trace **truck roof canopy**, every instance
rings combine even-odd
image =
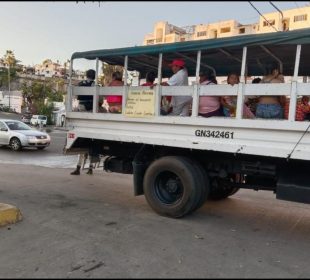
[[[289,76],[293,75],[295,61],[296,45],[302,44],[301,57],[299,71],[299,76],[310,76],[310,28],[293,31],[272,33],[253,35],[246,35],[223,38],[181,42],[148,46],[140,46],[124,48],[96,50],[84,52],[75,52],[70,59],[80,59],[82,58],[92,60],[98,58],[102,61],[112,65],[124,65],[124,56],[128,56],[128,70],[138,70],[142,75],[151,70],[156,71],[158,64],[158,54],[163,52],[163,77],[171,76],[171,71],[167,65],[175,58],[182,58],[184,59],[190,76],[195,76],[196,66],[197,51],[202,50],[201,65],[201,70],[206,69],[208,65],[213,67],[216,71],[217,76],[224,76],[234,72],[240,73],[243,47],[247,45],[247,63],[248,75],[265,75],[265,68],[278,61],[269,53],[269,51],[283,63],[283,74]],[[268,50],[262,48],[265,46]]]

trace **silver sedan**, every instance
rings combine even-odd
[[[50,143],[51,138],[47,133],[43,132],[33,129],[29,126],[20,121],[14,120],[10,120],[0,119],[0,145],[6,145],[10,146],[13,150],[17,151],[22,149],[24,147],[35,147],[40,150],[46,148]]]

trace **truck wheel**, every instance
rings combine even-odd
[[[221,200],[226,198],[236,193],[240,188],[236,187],[234,187],[230,184],[233,182],[231,182],[226,179],[214,178],[212,181],[211,190],[208,198],[211,200]]]
[[[199,177],[199,184],[201,187],[202,192],[198,199],[196,206],[191,210],[194,211],[200,208],[206,201],[209,195],[210,191],[210,181],[206,171],[205,170],[201,165],[201,164],[195,161],[193,161],[193,165],[197,172]]]
[[[202,185],[199,181],[201,179],[199,171],[197,171],[190,160],[184,157],[172,156],[167,156],[154,161],[148,168],[145,174],[143,184],[144,192],[147,202],[154,211],[161,215],[176,218],[182,217],[195,209],[200,201],[200,198],[203,192]]]
[[[17,138],[15,137],[11,139],[10,142],[10,146],[12,150],[17,151],[21,150],[22,146],[20,140]]]

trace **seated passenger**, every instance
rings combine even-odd
[[[223,111],[221,106],[220,97],[218,96],[200,96],[199,100],[199,104],[198,115],[204,117],[219,116],[223,116]],[[212,74],[207,71],[205,72],[201,72],[199,76],[200,76],[200,80],[199,81],[200,85],[213,85],[217,84],[217,80],[216,79]]]
[[[246,104],[254,116],[256,112],[256,110],[257,104],[259,100],[260,99],[256,96],[247,96]],[[261,78],[257,77],[259,78],[255,78],[252,80],[252,84],[257,84],[261,82]]]
[[[112,113],[121,113],[122,111],[122,95],[116,95],[112,96],[107,96],[106,99],[107,102],[109,107],[109,112]],[[113,86],[123,86],[124,84],[124,82],[122,80],[122,76],[121,72],[117,71],[112,74],[112,80],[108,86],[110,87]]]
[[[174,73],[172,77],[166,82],[162,82],[161,85],[166,86],[188,86],[188,73],[186,69],[185,68],[185,64],[184,60],[180,59],[176,59],[169,65],[171,68],[173,73]],[[171,101],[170,108],[171,106],[172,110],[170,113],[169,108],[163,108],[162,106],[161,114],[165,115],[174,116],[189,116],[189,111],[191,103],[192,97],[190,96],[172,96]]]
[[[77,99],[79,102],[79,111],[92,111],[93,107],[93,96],[82,95],[78,95],[77,98]],[[94,70],[90,69],[86,71],[86,77],[87,79],[80,82],[79,82],[78,86],[90,87],[95,85],[95,79],[96,73]]]
[[[297,100],[296,109],[296,115],[295,120],[298,121],[305,121],[305,120],[309,121],[310,119],[310,112],[309,97],[307,96],[303,96],[302,98]],[[290,102],[288,98],[286,104],[285,102],[284,113],[284,118],[287,119],[288,119],[289,112],[289,108]]]
[[[271,119],[283,119],[284,117],[284,112],[283,108],[285,104],[286,98],[285,96],[261,96],[257,105],[256,112],[256,117],[260,118]],[[261,83],[284,83],[284,77],[279,71],[278,66],[274,65],[272,68],[271,74],[270,74],[266,76],[262,79]]]
[[[156,76],[155,72],[151,71],[149,72],[147,72],[146,75],[146,82],[141,85],[142,86],[153,86],[154,84],[154,83]]]
[[[224,96],[220,98],[223,109],[224,116],[229,117],[235,117],[236,113],[237,97],[235,96]],[[234,73],[232,73],[228,75],[227,80],[227,84],[234,86],[235,84],[239,84],[239,75]]]

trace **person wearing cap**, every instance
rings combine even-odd
[[[171,67],[173,73],[174,73],[172,77],[166,82],[161,83],[162,86],[188,86],[188,74],[186,69],[185,68],[185,64],[184,60],[180,59],[176,59],[172,61],[172,63],[168,65]],[[172,95],[170,107],[171,106],[173,111],[169,112],[166,111],[166,115],[167,114],[171,116],[188,116],[192,98],[191,96],[173,96]],[[164,113],[163,111],[162,109],[162,113]]]

